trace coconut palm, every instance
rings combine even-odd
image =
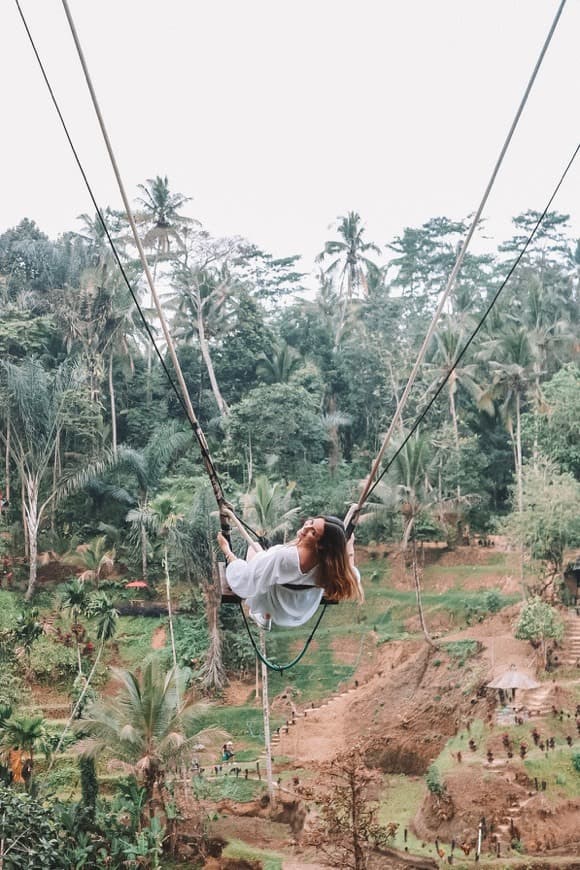
[[[113,698],[105,698],[94,702],[88,707],[79,723],[79,729],[88,736],[81,744],[81,754],[93,757],[103,751],[126,765],[135,775],[146,791],[146,805],[152,819],[154,812],[154,797],[158,798],[164,811],[167,792],[166,773],[170,764],[185,758],[188,750],[204,736],[196,726],[196,719],[203,710],[190,699],[179,705],[173,670],[162,672],[155,660],[150,660],[143,668],[140,675],[124,670],[114,669],[120,689]]]
[[[526,401],[532,381],[537,354],[527,330],[521,326],[508,325],[496,338],[487,342],[480,355],[482,359],[487,359],[492,375],[491,385],[481,393],[479,402],[482,409],[493,416],[495,412],[495,403],[499,402],[499,414],[510,437],[513,451],[518,499],[518,510],[522,511],[522,472],[523,466],[521,424],[522,407]]]
[[[82,569],[79,579],[82,583],[89,581],[94,582],[97,588],[101,579],[107,577],[114,567],[116,554],[114,548],[108,547],[106,534],[94,538],[85,545],[66,557],[65,561]]]
[[[340,238],[327,241],[323,250],[315,260],[320,263],[332,259],[325,269],[325,274],[334,276],[340,303],[340,314],[335,335],[335,348],[340,344],[348,309],[355,295],[361,288],[363,297],[368,296],[368,285],[367,276],[369,272],[378,271],[378,267],[365,255],[369,252],[380,253],[380,249],[372,243],[365,242],[362,237],[364,232],[359,213],[350,212],[346,215],[338,218],[337,232]]]
[[[99,648],[90,672],[86,679],[70,716],[62,732],[55,751],[55,756],[62,746],[65,737],[72,723],[78,716],[99,664],[106,643],[114,637],[117,629],[119,614],[112,602],[105,593],[100,592],[92,596],[86,606],[87,615],[94,620],[96,637],[100,641]]]
[[[266,475],[259,475],[256,480],[253,490],[242,497],[243,507],[243,514],[246,521],[251,524],[258,534],[268,537],[274,537],[283,533],[285,538],[292,526],[294,520],[299,511],[299,507],[291,507],[295,486],[295,482],[284,484],[278,481],[271,484]]]
[[[80,631],[79,620],[82,615],[86,615],[88,610],[90,599],[90,595],[88,590],[83,581],[79,579],[74,579],[67,584],[64,589],[62,594],[60,603],[62,611],[70,614],[72,626],[71,627],[75,640],[75,644],[77,655],[78,673],[81,677],[83,673],[79,637]]]
[[[184,247],[183,239],[180,231],[198,222],[179,213],[181,209],[192,198],[180,193],[174,193],[170,192],[168,177],[157,176],[147,179],[145,184],[139,184],[138,188],[142,195],[136,199],[141,210],[137,217],[146,225],[147,230],[143,240],[146,247],[154,248],[156,252],[156,260],[169,254],[172,241],[180,248]]]
[[[374,244],[363,241],[364,226],[362,228],[360,215],[355,212],[350,212],[345,216],[338,217],[337,232],[340,238],[327,241],[322,252],[317,256],[316,261],[322,263],[329,257],[334,259],[326,266],[325,273],[338,274],[338,287],[340,297],[345,296],[349,303],[358,289],[362,287],[363,295],[367,295],[368,289],[366,273],[378,268],[365,254],[370,251],[380,255],[380,248]]]
[[[184,515],[177,512],[173,500],[168,496],[162,494],[158,496],[143,510],[134,509],[128,512],[127,520],[141,527],[146,527],[150,535],[158,537],[162,541],[163,549],[163,561],[166,583],[166,598],[168,610],[168,618],[177,694],[179,703],[178,670],[175,640],[171,592],[170,569],[170,552],[183,545],[186,541],[184,534],[180,534],[180,525]]]
[[[418,518],[423,513],[429,513],[435,508],[436,496],[429,482],[430,468],[430,451],[427,437],[416,432],[397,453],[390,472],[389,483],[380,483],[375,489],[375,497],[379,501],[371,502],[367,505],[367,514],[397,511],[401,515],[403,527],[401,549],[403,553],[411,546],[412,569],[418,612],[421,628],[427,643],[434,645],[427,628],[423,607],[421,585],[417,554],[415,529]]]
[[[256,372],[259,377],[267,383],[287,383],[291,380],[292,376],[301,366],[302,360],[297,351],[286,343],[273,348],[269,355],[261,354],[256,365]]]
[[[36,750],[49,754],[49,747],[45,727],[45,721],[43,716],[13,716],[5,721],[0,736],[0,745],[7,754],[9,766],[15,783],[24,783],[28,786],[31,778],[34,762],[34,754]]]
[[[463,363],[459,365],[455,365],[457,358],[463,347],[466,339],[466,330],[460,326],[450,317],[444,317],[434,336],[434,341],[429,368],[436,376],[434,387],[438,386],[442,379],[451,372],[446,384],[449,400],[449,409],[453,430],[456,448],[459,452],[459,428],[456,404],[456,398],[459,388],[464,387],[472,397],[478,398],[481,392],[476,380],[477,370],[477,364]]]

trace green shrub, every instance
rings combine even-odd
[[[77,673],[77,660],[74,648],[65,646],[46,636],[41,636],[31,650],[30,665],[35,677],[39,682],[49,684],[73,681]]]
[[[476,655],[480,649],[480,642],[473,640],[463,640],[461,641],[450,642],[442,645],[444,649],[452,660],[453,658],[459,667],[463,667],[468,659]]]
[[[580,773],[580,752],[574,752],[572,755],[572,763],[573,767],[576,772]]]
[[[445,787],[441,779],[439,770],[435,764],[432,764],[428,769],[426,776],[426,784],[428,789],[432,794],[441,795],[445,792]]]

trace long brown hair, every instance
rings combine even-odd
[[[324,532],[318,542],[318,551],[319,561],[317,569],[317,579],[320,586],[324,589],[325,597],[334,601],[351,600],[364,601],[363,591],[356,574],[351,564],[346,548],[347,541],[343,522],[340,518],[333,516],[320,516],[324,521]]]

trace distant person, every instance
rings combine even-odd
[[[265,551],[255,545],[248,552],[246,560],[237,558],[223,534],[219,532],[217,541],[227,561],[226,574],[227,582],[234,593],[247,600],[250,617],[260,626],[268,630],[272,623],[286,627],[300,626],[311,618],[318,607],[323,596],[332,601],[355,600],[362,601],[364,596],[360,582],[360,575],[354,564],[354,536],[347,541],[343,521],[333,516],[318,516],[306,520],[293,541],[286,545],[276,545]]]

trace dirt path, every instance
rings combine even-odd
[[[151,645],[152,649],[156,650],[160,650],[164,648],[166,643],[166,630],[163,626],[159,626],[154,632],[152,638]]]

